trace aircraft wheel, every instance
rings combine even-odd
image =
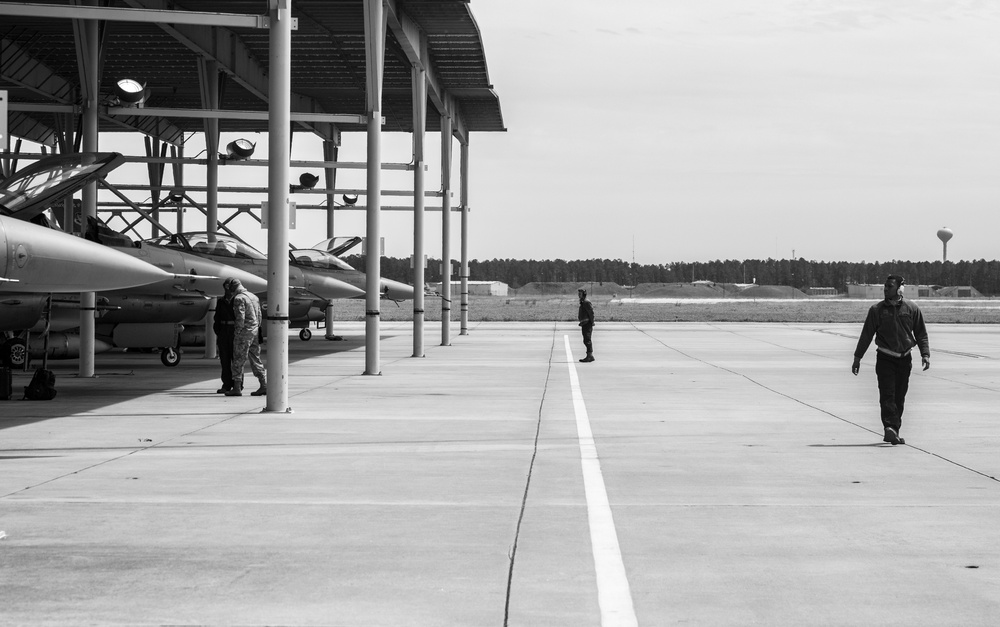
[[[181,355],[177,350],[171,347],[161,349],[160,359],[164,366],[171,367],[177,366],[181,360]]]
[[[23,338],[12,338],[3,343],[0,353],[0,363],[15,368],[23,368],[27,361],[28,357],[27,343]]]
[[[300,340],[305,341],[309,341],[312,336],[311,330],[307,328],[301,329],[299,334]]]

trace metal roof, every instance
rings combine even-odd
[[[429,75],[427,131],[439,131],[441,108],[451,106],[458,132],[505,131],[499,99],[491,86],[480,32],[467,0],[386,0],[385,5],[389,23],[384,66],[382,113],[385,132],[412,132],[411,68],[416,49],[427,48],[422,61]],[[220,92],[220,110],[267,111],[266,101],[269,37],[267,28],[239,28],[101,20],[102,55],[101,99],[109,104],[115,82],[128,77],[146,84],[149,94],[145,107],[202,109],[198,58],[217,60],[225,77]],[[82,103],[74,23],[64,12],[78,5],[71,0],[29,3],[0,0],[0,89],[9,91],[11,136],[52,144],[57,130],[73,124],[73,116],[57,112],[50,105],[78,105]],[[299,24],[292,34],[292,110],[297,112],[366,115],[365,72],[364,0],[292,0],[292,11]],[[269,4],[264,0],[102,0],[100,7],[265,15]],[[101,116],[100,131],[137,130],[175,143],[182,133],[204,132],[202,118]],[[222,119],[219,127],[222,132],[267,131],[267,120]],[[16,6],[51,7],[43,17],[4,14],[6,4],[12,12]],[[338,123],[338,131],[363,131],[364,124]],[[319,125],[301,125],[294,130],[318,130]]]

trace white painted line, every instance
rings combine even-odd
[[[564,339],[581,455],[581,461],[596,574],[602,627],[633,627],[638,625],[611,510],[607,495],[589,419],[583,398],[568,335]]]

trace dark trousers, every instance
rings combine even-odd
[[[221,369],[221,379],[223,384],[223,388],[231,389],[233,385],[232,367],[234,338],[233,340],[234,332],[232,327],[229,327],[217,334],[217,346]]]
[[[592,354],[593,352],[592,335],[594,326],[590,324],[586,324],[582,326],[582,330],[583,342],[586,348],[586,351],[588,355]]]
[[[889,356],[879,352],[877,356],[875,369],[878,382],[881,417],[884,428],[893,428],[897,433],[900,431],[906,393],[912,366],[912,359],[911,354],[901,358]]]

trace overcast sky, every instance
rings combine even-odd
[[[940,260],[939,227],[952,228],[949,260],[1000,257],[1000,1],[967,0],[472,0],[470,5],[481,30],[492,81],[499,96],[508,133],[474,133],[471,140],[470,257],[480,259],[503,258],[564,259],[617,258],[645,263],[791,257],[831,261]],[[386,212],[381,221],[388,256],[405,257],[413,251],[411,215]],[[309,246],[324,236],[325,222],[318,216],[301,219],[292,241]],[[410,162],[410,136],[386,136],[384,160]],[[365,234],[364,213],[338,212],[337,234]],[[364,135],[345,135],[341,161],[365,160]],[[429,135],[428,190],[439,186],[439,138]],[[440,257],[440,213],[427,215],[427,254]],[[297,138],[295,157],[319,159],[319,146]],[[385,178],[384,189],[412,189],[411,175]],[[337,186],[364,186],[363,173],[342,172]],[[458,215],[454,215],[452,254],[458,258]]]

